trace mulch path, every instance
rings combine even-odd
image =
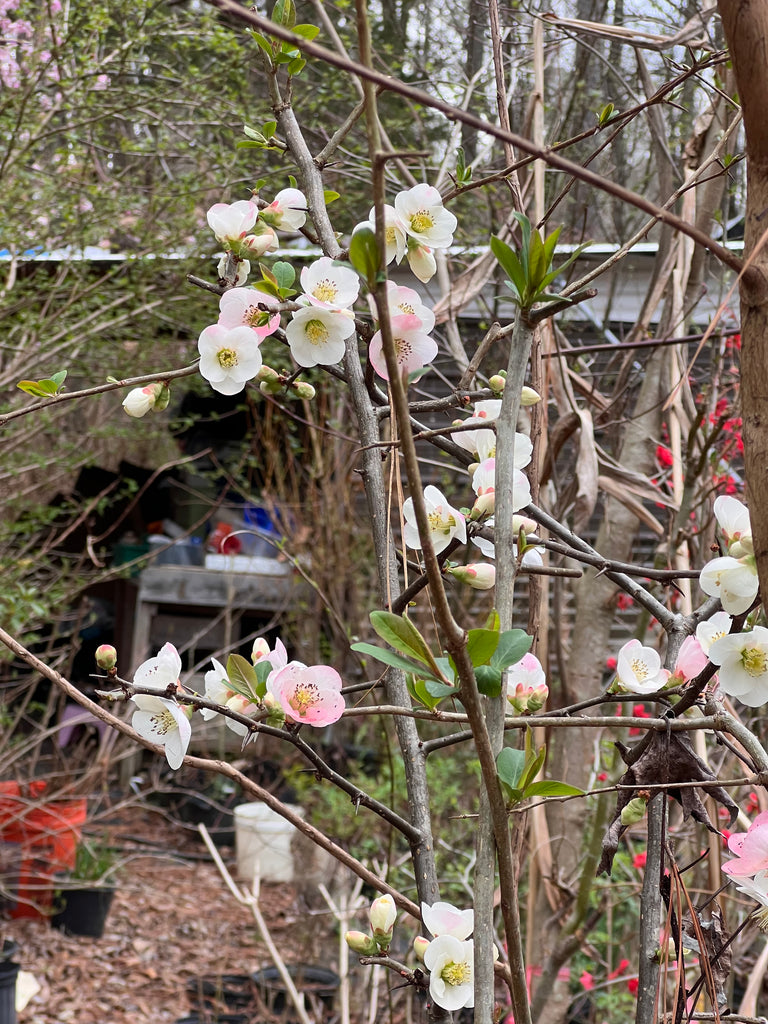
[[[18,962],[40,983],[40,991],[19,1015],[19,1024],[171,1024],[191,1012],[187,981],[200,976],[215,978],[223,974],[246,975],[271,964],[267,950],[259,940],[251,912],[231,897],[198,835],[147,807],[118,811],[115,823],[106,822],[109,839],[119,847],[125,862],[119,874],[119,885],[102,940],[70,936],[51,927],[47,920],[12,920],[4,923],[4,936],[18,941]],[[336,943],[328,917],[319,913],[316,919],[294,887],[287,885],[262,885],[260,907],[277,946],[287,962],[300,962],[323,951],[335,950]],[[219,851],[234,874],[234,851],[226,847]],[[253,1020],[266,1021],[270,1016],[253,1011]]]

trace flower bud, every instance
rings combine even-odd
[[[156,399],[154,407],[156,411],[164,411],[168,406],[170,402],[171,394],[170,388],[165,383],[161,383],[160,390]]]
[[[547,700],[549,691],[546,684],[541,684],[532,689],[528,697],[527,706],[529,713],[537,713],[543,707]]]
[[[430,944],[430,940],[422,936],[418,936],[414,939],[413,946],[414,952],[417,958],[423,962],[426,951]]]
[[[629,826],[642,821],[645,816],[647,808],[647,801],[639,797],[631,799],[621,812],[620,819],[622,825]]]
[[[393,929],[397,915],[397,909],[393,897],[388,893],[372,901],[369,913],[369,917],[375,940],[378,946],[384,950],[388,949],[392,937]]]
[[[370,936],[359,931],[348,931],[345,935],[345,940],[350,949],[362,956],[366,956],[375,955],[378,950],[375,940]]]
[[[95,656],[96,663],[99,669],[107,671],[115,668],[117,663],[117,652],[114,646],[106,644],[102,644],[96,649]]]
[[[495,584],[495,566],[485,563],[474,563],[469,565],[452,567],[446,570],[450,575],[474,589],[483,590],[490,590]]]
[[[260,392],[266,395],[278,395],[282,390],[282,384],[278,383],[274,383],[267,381],[262,381],[259,386]]]
[[[305,381],[296,381],[293,386],[296,396],[302,399],[310,400],[314,399],[316,392],[314,386]]]
[[[523,386],[521,392],[521,407],[529,407],[534,405],[541,401],[541,397],[536,390],[528,386]]]
[[[495,505],[495,492],[492,488],[478,496],[471,510],[470,515],[470,520],[477,520],[483,517],[494,513]]]
[[[164,388],[168,390],[163,383],[153,383],[141,388],[137,388],[130,391],[123,401],[122,405],[126,413],[133,418],[141,418],[152,409],[156,407],[158,399],[161,395]],[[167,400],[163,408],[167,406]]]
[[[277,383],[281,381],[280,374],[276,370],[265,364],[263,364],[256,375],[256,380],[263,381],[270,383]]]
[[[521,528],[526,535],[536,532],[537,528],[536,522],[528,517],[517,514],[513,516],[513,531],[516,537],[519,535]]]
[[[285,721],[285,712],[276,697],[267,691],[262,701],[263,706],[267,713],[267,724],[274,727],[279,727],[283,725]]]
[[[505,388],[506,382],[505,378],[499,374],[495,374],[489,378],[488,385],[495,394],[502,394]]]
[[[257,662],[270,654],[269,642],[262,637],[257,637],[253,643],[251,655],[251,661],[254,666]]]

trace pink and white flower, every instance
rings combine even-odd
[[[549,693],[544,671],[538,658],[530,652],[508,669],[508,691],[507,698],[514,711],[520,714],[528,712],[533,713],[540,710],[546,702]]]
[[[396,215],[410,237],[423,246],[431,248],[446,248],[452,244],[454,231],[457,225],[457,218],[444,208],[442,198],[437,189],[423,182],[397,194],[394,206]]]
[[[758,907],[751,915],[760,930],[764,933],[768,932],[768,870],[761,870],[753,877],[740,877],[732,874],[730,879],[738,890],[758,903]]]
[[[261,218],[272,227],[279,230],[295,231],[303,227],[306,221],[307,201],[304,195],[300,190],[293,188],[287,188],[278,192],[273,201],[260,212]]]
[[[270,650],[268,643],[264,638],[259,637],[255,639],[252,647],[251,660],[254,666],[261,662],[269,662],[273,671],[276,671],[286,666],[288,662],[287,651],[282,641],[278,638],[275,642],[274,650]]]
[[[386,283],[387,291],[387,303],[389,311],[391,317],[406,315],[414,316],[419,319],[422,331],[426,334],[431,333],[435,325],[435,316],[433,311],[422,302],[418,292],[405,286],[398,286],[389,279]],[[376,304],[373,295],[369,294],[368,299],[372,315],[376,320],[378,315]]]
[[[764,811],[758,815],[749,827],[746,833],[732,833],[728,840],[728,849],[736,858],[722,864],[722,871],[731,876],[749,876],[768,869],[768,811]]]
[[[243,288],[235,287],[223,293],[220,299],[219,325],[229,329],[244,326],[250,327],[260,340],[274,333],[280,327],[280,313],[274,309],[280,303],[276,297],[254,287]]]
[[[729,548],[729,553],[734,554],[738,557],[742,553],[752,553],[752,532],[749,511],[741,501],[733,496],[721,495],[715,500],[713,508],[714,514]],[[748,547],[748,551],[735,553],[730,550],[733,544],[738,542],[744,544]]]
[[[474,913],[473,909],[460,910],[446,902],[438,901],[431,905],[421,902],[421,916],[424,926],[434,938],[443,935],[449,935],[460,940],[465,940],[472,934],[474,926]]]
[[[170,768],[175,771],[182,765],[191,737],[191,725],[186,711],[173,700],[159,696],[140,694],[136,694],[130,699],[138,706],[131,719],[132,726],[141,737],[162,746]]]
[[[321,308],[317,306],[305,306],[294,312],[291,320],[285,330],[292,356],[298,365],[306,368],[318,365],[332,365],[339,362],[344,356],[346,339],[354,332],[354,318],[351,312]]]
[[[354,270],[335,262],[329,257],[322,257],[302,269],[300,279],[305,298],[314,306],[335,310],[352,307],[359,294],[359,279]]]
[[[708,654],[709,660],[720,667],[718,675],[720,687],[726,694],[737,698],[744,704],[750,707],[758,707],[768,702],[768,629],[757,625],[749,632],[725,635],[711,644]]]
[[[421,369],[435,358],[438,350],[437,344],[423,329],[422,321],[414,314],[396,315],[391,318],[391,327],[398,366],[401,375],[408,375]],[[390,380],[383,352],[383,341],[381,331],[377,331],[371,340],[369,348],[369,359],[376,373],[385,380]]]
[[[707,654],[713,642],[729,634],[733,620],[731,616],[725,611],[721,611],[716,613],[707,620],[701,622],[697,625],[696,632],[696,637],[703,651]]]
[[[398,217],[393,207],[385,204],[383,208],[385,223],[385,243],[386,263],[388,264],[395,259],[399,264],[405,254],[407,247],[407,234],[404,226]],[[360,227],[368,227],[375,233],[376,225],[375,208],[371,208],[368,221],[357,226],[355,230]]]
[[[707,595],[719,598],[725,611],[733,615],[737,615],[747,611],[757,595],[759,584],[754,557],[750,556],[740,559],[729,555],[713,559],[705,565],[700,574],[700,586]]]
[[[534,688],[546,685],[546,676],[543,668],[538,658],[533,654],[528,652],[516,663],[508,668],[508,685],[513,686],[522,685]]]
[[[278,671],[269,675],[267,689],[279,703],[288,718],[295,722],[321,727],[334,723],[342,716],[345,706],[341,693],[342,681],[338,673],[331,667],[320,665],[308,667],[294,660]]]
[[[175,646],[170,643],[165,643],[156,656],[155,656],[142,663],[136,670],[133,681],[134,685],[144,687],[157,689],[159,693],[165,691],[170,687],[174,689],[178,686],[182,667],[181,659]]]
[[[199,337],[198,348],[200,355],[199,369],[202,376],[207,380],[215,391],[227,395],[237,394],[243,390],[246,383],[257,375],[262,365],[262,357],[259,349],[260,339],[255,331],[249,326],[230,328],[217,324],[205,328]]]
[[[474,1006],[474,953],[473,940],[462,941],[450,935],[443,935],[431,941],[424,954],[424,964],[430,972],[430,995],[434,1003],[450,1011]]]
[[[241,200],[231,204],[220,203],[214,204],[207,212],[207,222],[216,237],[225,247],[230,248],[233,243],[237,244],[241,243],[256,224],[259,214],[258,207],[255,202],[247,200]]]
[[[670,675],[669,671],[662,668],[659,653],[652,648],[643,646],[639,639],[632,639],[623,646],[619,652],[617,660],[617,676],[622,686],[631,693],[648,694],[658,692],[667,682]]]
[[[466,522],[464,516],[449,504],[440,490],[432,485],[428,485],[424,491],[424,495],[430,536],[434,552],[438,554],[446,548],[455,537],[466,544]],[[408,498],[403,505],[404,524],[402,533],[404,544],[413,549],[422,549],[416,522],[412,498]]]

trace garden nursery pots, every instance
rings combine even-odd
[[[116,889],[116,885],[102,885],[60,890],[57,894],[56,904],[62,908],[51,917],[51,922],[54,927],[69,934],[93,938],[102,938],[108,914]]]

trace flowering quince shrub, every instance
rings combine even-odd
[[[739,739],[759,809],[768,756],[739,714],[768,705],[768,631],[758,607],[758,578],[749,509],[731,492],[713,500],[718,556],[692,570],[629,565],[605,557],[566,525],[566,517],[589,519],[613,458],[597,457],[588,410],[568,381],[568,415],[558,406],[557,434],[545,430],[545,378],[525,383],[535,325],[580,300],[552,292],[570,262],[554,266],[559,229],[544,235],[520,210],[506,216],[515,246],[494,235],[489,243],[515,316],[469,351],[474,361],[436,397],[416,393],[423,375],[449,380],[434,364],[453,353],[440,326],[451,302],[432,308],[425,285],[440,282],[460,225],[451,206],[469,180],[457,164],[456,189],[421,181],[387,197],[381,161],[371,159],[375,205],[347,238],[333,227],[319,161],[308,154],[288,98],[305,61],[296,39],[312,40],[318,26],[296,25],[292,0],[279,0],[274,27],[297,29],[293,40],[253,31],[254,44],[272,76],[274,123],[246,131],[249,146],[278,149],[305,175],[300,187],[267,181],[206,211],[210,245],[217,257],[209,324],[196,324],[198,362],[178,373],[198,373],[217,394],[267,401],[293,396],[309,404],[324,370],[349,394],[356,421],[349,462],[363,477],[374,541],[377,602],[366,639],[349,644],[348,665],[304,664],[287,643],[256,639],[249,657],[226,651],[206,665],[202,695],[185,685],[180,654],[169,642],[125,679],[119,676],[117,651],[105,644],[96,653],[106,702],[129,701],[131,736],[162,752],[172,772],[183,766],[198,722],[221,718],[245,746],[260,734],[277,737],[308,760],[313,776],[337,787],[358,813],[374,816],[411,851],[410,895],[319,830],[311,836],[381,894],[370,905],[367,930],[347,931],[346,942],[364,961],[382,963],[426,996],[431,1020],[474,1006],[478,1020],[531,1021],[531,1002],[550,997],[532,981],[546,974],[551,989],[565,976],[593,993],[601,989],[599,963],[571,973],[556,957],[606,904],[608,890],[593,882],[622,856],[635,893],[638,873],[648,872],[636,967],[623,978],[639,1000],[639,1024],[657,1019],[660,963],[677,957],[657,954],[663,911],[657,879],[683,875],[668,859],[678,833],[702,827],[723,841],[702,797],[718,802],[730,828],[738,814],[729,767],[713,770],[687,735],[698,724]],[[613,651],[602,644],[590,653],[599,681],[583,701],[568,699],[568,647],[545,657],[540,576],[575,577],[592,570],[615,586],[602,611],[641,609],[654,624]],[[478,840],[461,883],[475,892],[474,909],[443,902],[430,804],[428,758],[459,743],[477,759],[483,796],[471,810]],[[311,730],[339,729],[362,714],[393,720],[406,776],[407,812],[400,813],[328,764]],[[759,904],[758,924],[768,921],[768,812],[761,812],[746,832],[730,834],[723,874],[740,893]],[[618,478],[638,490],[626,505],[637,518],[670,496],[684,481],[670,419],[668,434],[647,438],[658,481],[633,469]],[[547,456],[554,465],[570,418],[581,424],[576,483],[590,484],[552,502],[540,476]],[[538,852],[552,847],[542,819],[578,801],[577,840],[572,840],[573,817],[556,827],[584,857],[564,873]],[[170,402],[170,377],[128,382],[122,408],[134,420],[163,411]],[[555,949],[544,964],[527,964],[517,885],[530,857],[546,884],[525,915],[532,949]],[[602,765],[605,742],[580,743],[561,782],[541,735],[561,734],[561,749],[594,727],[618,739]],[[0,7],[10,42],[0,76],[13,89],[27,30]],[[607,783],[616,808],[601,837],[583,828],[593,796],[605,807]],[[700,956],[710,955],[710,979],[722,949],[701,949],[717,928],[689,901]],[[442,448],[439,485],[423,478],[415,438]],[[404,964],[393,955],[395,933],[405,927],[419,931]],[[562,921],[566,942],[536,942],[539,921]],[[58,401],[63,377],[31,383],[33,397]],[[509,348],[507,368],[496,372],[485,354],[494,340]],[[277,802],[233,766],[227,768],[247,795]],[[622,978],[629,963],[622,955],[603,962],[605,983]],[[444,428],[423,429],[418,418],[425,409],[444,417]],[[299,231],[314,248],[292,253],[289,236]],[[710,499],[702,499],[690,537],[706,523]],[[515,595],[518,574],[530,580],[524,609]],[[646,848],[634,857],[620,846],[628,833]],[[392,265],[408,276],[406,285],[386,279]],[[700,584],[684,592],[679,582],[694,574]],[[714,988],[706,993],[714,1008],[723,1004]],[[340,532],[349,527],[340,513],[332,520]],[[670,549],[682,545],[670,524]],[[669,817],[667,796],[681,806]],[[461,596],[474,604],[458,613]],[[350,225],[362,214],[346,209]],[[616,779],[619,756],[627,770]]]

